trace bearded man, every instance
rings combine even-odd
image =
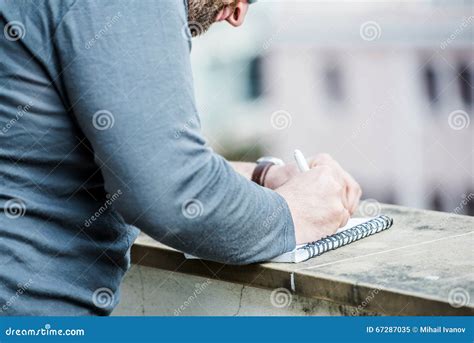
[[[247,264],[267,260],[293,249],[297,244],[316,240],[334,232],[347,221],[359,201],[360,187],[333,159],[323,154],[309,160],[312,170],[298,174],[295,164],[281,165],[268,158],[256,163],[232,163],[213,152],[204,142],[195,103],[190,60],[189,26],[193,35],[203,34],[214,22],[225,21],[236,27],[242,24],[249,8],[248,0],[41,0],[3,0],[0,9],[0,21],[4,34],[0,42],[1,59],[0,68],[0,206],[0,299],[0,313],[10,315],[108,315],[119,300],[119,285],[129,266],[129,251],[139,229],[160,242],[205,259],[231,264]],[[107,308],[97,302],[97,293],[104,289],[113,300]]]

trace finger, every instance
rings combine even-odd
[[[348,222],[350,218],[350,214],[348,210],[346,209],[345,209],[341,217],[341,222],[340,220],[339,228],[344,227]]]
[[[353,209],[355,206],[357,195],[357,189],[358,185],[355,181],[341,166],[338,162],[327,155],[323,154],[323,157],[319,161],[320,164],[326,164],[332,167],[337,172],[339,182],[341,183],[344,188],[344,207],[348,209],[351,214],[353,213]]]
[[[360,196],[359,191],[360,187],[350,174],[346,172],[338,162],[330,158],[325,157],[324,162],[330,164],[336,171],[339,175],[346,190],[345,195],[345,201],[346,207],[349,211],[351,215],[354,213],[358,205],[358,200]]]
[[[330,155],[325,153],[323,153],[316,155],[316,156],[309,159],[309,164],[310,168],[317,167],[315,166],[322,165],[331,165],[334,160]]]
[[[350,211],[352,215],[357,209],[359,205],[360,200],[362,193],[360,186],[357,183],[355,186],[351,187],[350,192],[348,195],[349,202],[350,206]]]
[[[351,214],[353,214],[357,208],[361,194],[361,189],[358,183],[353,179],[351,175],[344,171],[343,172],[343,177],[346,183],[347,187],[347,198],[348,208]]]
[[[351,205],[348,200],[349,200],[347,194],[348,189],[343,183],[341,184],[342,188],[341,200],[342,204],[347,211],[350,211],[350,207]]]
[[[350,214],[353,214],[357,208],[360,196],[360,188],[356,181],[352,177],[349,173],[347,173],[337,161],[333,159],[330,155],[324,153],[318,155],[310,160],[310,167],[313,168],[318,166],[325,165],[332,167],[336,172],[338,176],[338,181],[342,184],[345,189],[345,192],[343,204],[348,210]]]
[[[347,201],[347,188],[344,183],[344,182],[341,177],[339,177],[332,172],[330,176],[329,176],[332,183],[331,188],[336,191],[336,195],[338,200],[342,205],[344,209],[349,210],[349,205]]]

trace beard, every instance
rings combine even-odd
[[[201,35],[207,31],[215,21],[220,11],[226,6],[235,7],[239,0],[188,0],[188,26],[192,37],[195,37]]]

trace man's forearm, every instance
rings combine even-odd
[[[62,65],[61,79],[65,86],[65,97],[74,107],[74,114],[81,129],[93,148],[97,161],[107,161],[100,164],[105,189],[112,195],[119,189],[122,195],[114,203],[114,207],[127,223],[137,227],[152,237],[176,249],[210,260],[234,264],[253,263],[270,259],[295,247],[295,232],[290,210],[284,198],[277,193],[255,185],[250,180],[251,164],[239,169],[249,177],[244,179],[221,157],[208,148],[202,135],[194,100],[188,42],[180,36],[186,20],[184,3],[179,1],[137,2],[129,8],[126,0],[116,0],[108,7],[92,6],[74,6],[74,15],[67,16],[56,29],[55,40],[61,42],[57,52]],[[109,12],[125,11],[132,17],[140,20],[124,21],[119,32],[112,32],[101,51],[98,42],[93,53],[86,49],[78,49],[75,43],[84,37],[93,36],[98,29],[96,24]],[[97,128],[95,117],[99,109],[107,109],[115,119],[113,127],[101,130]],[[130,83],[140,85],[140,92],[133,93],[133,99],[116,96],[117,92],[127,94]],[[135,66],[136,54],[122,54],[124,44],[132,52],[140,51],[140,67]],[[154,30],[157,16],[162,17],[164,30]],[[117,56],[117,62],[110,65],[110,56]],[[109,86],[107,81],[113,76],[114,89]],[[140,32],[150,33],[144,37]]]

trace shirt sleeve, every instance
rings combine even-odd
[[[73,5],[55,30],[54,44],[60,69],[57,83],[63,92],[69,109],[93,148],[96,163],[100,166],[106,189],[111,194],[120,189],[123,195],[113,204],[128,223],[136,226],[152,237],[172,247],[203,258],[231,264],[243,264],[267,260],[295,247],[294,227],[289,209],[284,199],[275,192],[258,186],[239,175],[227,162],[208,147],[200,131],[200,123],[195,104],[190,57],[190,44],[186,29],[187,21],[185,3],[177,0],[154,1],[144,0],[131,1],[115,0],[88,1],[80,0]]]

